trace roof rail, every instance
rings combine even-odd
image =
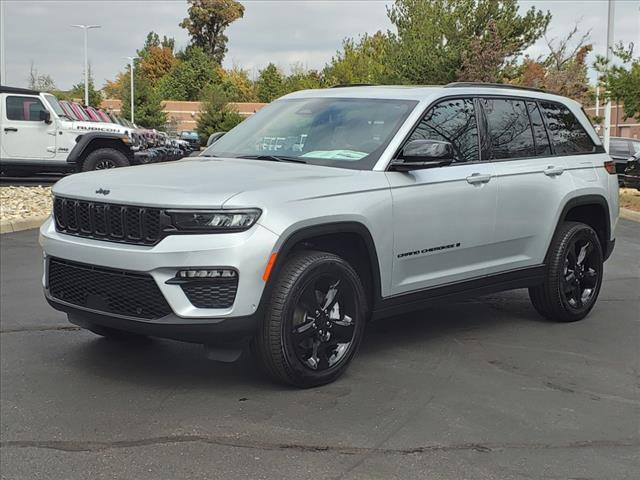
[[[22,94],[33,95],[39,95],[40,92],[30,89],[23,88],[13,87],[2,85],[0,85],[0,93]]]
[[[454,82],[448,84],[444,86],[445,88],[468,87],[500,88],[513,89],[531,91],[539,92],[544,93],[552,93],[539,88],[516,85],[496,83],[472,82]]]
[[[375,86],[375,84],[363,83],[355,83],[351,84],[339,84],[331,86],[330,88],[343,88],[354,87],[371,86]]]

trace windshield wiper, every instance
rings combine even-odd
[[[234,158],[252,159],[282,162],[286,162],[299,163],[306,164],[306,161],[295,157],[282,156],[276,155],[261,155],[242,155]]]

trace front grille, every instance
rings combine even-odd
[[[229,308],[233,305],[238,287],[238,278],[232,280],[204,281],[200,281],[182,284],[183,291],[191,303],[198,308],[217,308],[215,309]]]
[[[95,202],[56,197],[54,201],[53,211],[57,231],[68,234],[83,237],[124,243],[144,245],[155,245],[162,237],[162,228],[161,221],[163,213],[160,209]]]
[[[153,278],[148,275],[82,264],[51,258],[49,262],[48,273],[48,286],[50,295],[54,298],[71,304],[97,311],[147,319],[155,319],[163,317],[172,312]]]

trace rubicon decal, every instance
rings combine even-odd
[[[413,251],[397,254],[397,258],[401,259],[402,258],[420,255],[431,253],[443,250],[458,248],[461,246],[461,242],[454,243],[435,247],[427,248],[420,250]]]

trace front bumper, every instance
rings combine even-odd
[[[53,221],[49,218],[40,228],[40,243],[44,251],[45,271],[43,286],[48,300],[54,307],[70,314],[70,318],[93,318],[106,326],[120,325],[131,331],[142,329],[149,335],[171,333],[170,338],[178,338],[173,330],[187,329],[197,332],[204,327],[214,332],[233,331],[235,327],[227,325],[227,320],[239,326],[251,323],[245,320],[256,315],[265,285],[262,276],[278,236],[258,224],[246,232],[200,235],[169,235],[153,247],[115,243],[72,236],[57,232]],[[146,274],[152,277],[172,310],[173,314],[154,320],[121,317],[96,311],[88,311],[52,298],[49,294],[47,282],[48,261],[50,257],[91,265]],[[198,308],[192,305],[180,286],[167,283],[180,269],[218,267],[234,268],[239,272],[237,293],[233,305],[225,309]]]

